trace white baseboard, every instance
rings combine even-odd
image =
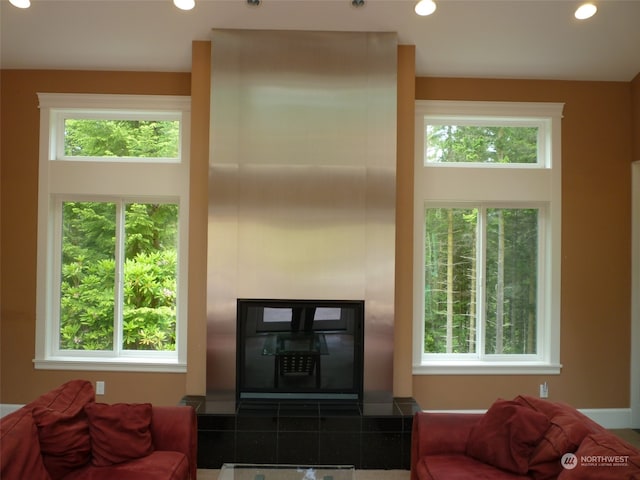
[[[632,408],[604,408],[602,409],[580,409],[580,412],[604,427],[610,429],[615,429],[632,428],[633,424],[632,419]]]
[[[429,413],[447,413],[468,414],[482,414],[486,413],[487,409],[463,409],[459,410],[422,410]]]
[[[1,418],[21,408],[24,405],[14,404],[0,404],[0,418]]]
[[[579,409],[579,411],[591,419],[605,428],[610,429],[616,429],[633,428],[632,415],[632,408],[604,408],[602,409]],[[468,413],[481,414],[487,412],[484,410],[479,410],[425,410],[425,411],[437,413]]]

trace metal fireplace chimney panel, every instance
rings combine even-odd
[[[236,303],[237,298],[365,300],[364,392],[392,392],[394,302],[397,39],[393,33],[214,30],[212,37],[212,77],[210,167],[209,174],[207,391],[233,391],[235,387]]]

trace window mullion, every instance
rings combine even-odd
[[[125,210],[123,201],[118,201],[116,205],[116,241],[115,262],[114,315],[113,351],[117,356],[121,355],[123,342],[123,319],[124,297],[124,275],[125,249]]]

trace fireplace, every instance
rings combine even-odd
[[[237,401],[259,400],[344,400],[361,401],[363,392],[364,301],[318,300],[283,300],[239,299],[237,303],[237,390]]]
[[[212,36],[211,104],[207,274],[207,396],[184,399],[197,409],[199,434],[198,467],[219,468],[222,463],[352,464],[359,468],[409,468],[412,416],[418,408],[412,398],[393,398],[397,91],[397,37],[393,32],[329,32],[214,30]],[[340,351],[339,342],[350,346]]]

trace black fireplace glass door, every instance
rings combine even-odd
[[[238,300],[237,361],[237,391],[239,399],[360,399],[362,394],[363,332],[364,304],[360,301],[255,300]]]

